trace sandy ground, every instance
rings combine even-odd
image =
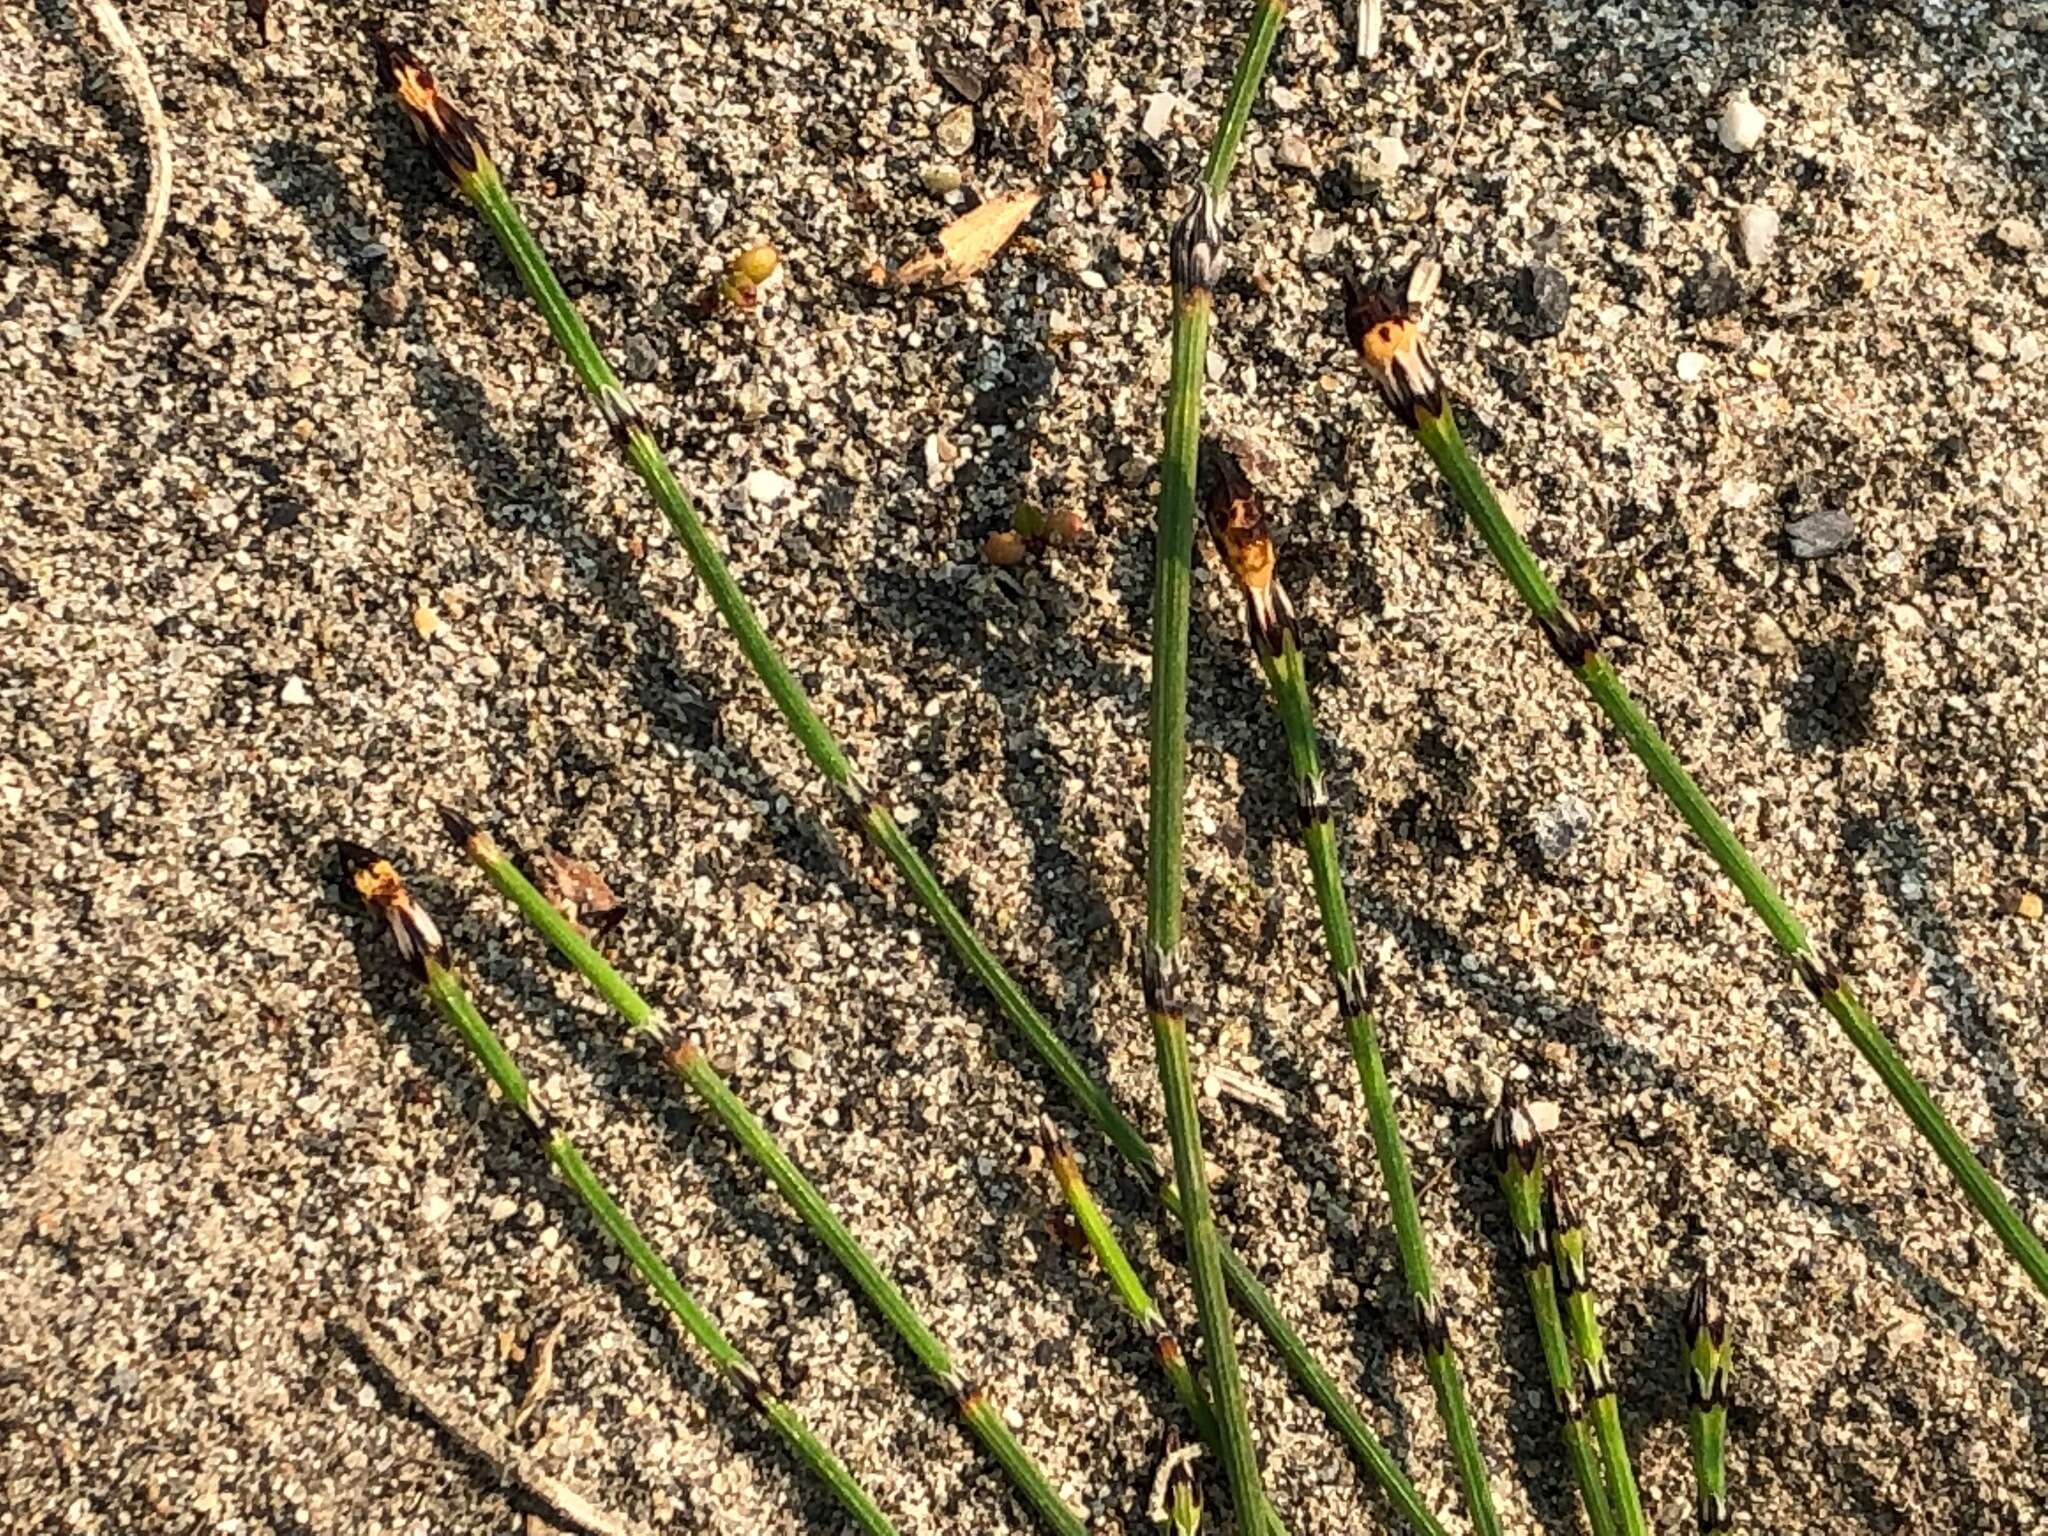
[[[486,809],[502,834],[601,868],[632,904],[614,941],[647,988],[710,1033],[718,1056],[1105,1531],[1146,1529],[1144,1495],[1170,1402],[1101,1284],[1049,1230],[1053,1194],[1027,1154],[1051,1087],[833,812],[476,224],[376,98],[352,9],[274,0],[267,44],[238,3],[126,7],[165,102],[180,171],[172,223],[143,290],[110,334],[92,323],[143,204],[143,140],[95,28],[70,0],[0,11],[0,1504],[12,1531],[506,1531],[532,1508],[497,1485],[335,1335],[358,1308],[416,1375],[500,1425],[524,1389],[508,1350],[565,1317],[555,1386],[520,1437],[544,1467],[658,1528],[782,1536],[845,1522],[663,1324],[343,899],[329,857],[346,833],[391,850],[441,917],[483,1002],[662,1248],[909,1530],[1023,1532],[1028,1522],[986,1462],[717,1130],[686,1110],[441,842],[433,802]],[[1540,555],[2035,1224],[2048,1225],[2048,925],[2004,910],[2048,883],[2048,8],[2012,4],[1391,6],[1378,60],[1352,53],[1352,16],[1304,7],[1285,34],[1251,127],[1220,296],[1211,419],[1244,441],[1280,513],[1283,574],[1306,618],[1352,882],[1428,1218],[1509,1530],[1570,1532],[1576,1517],[1477,1137],[1503,1076],[1563,1105],[1641,1471],[1659,1532],[1689,1529],[1678,1311],[1695,1263],[1727,1275],[1739,1350],[1733,1468],[1748,1529],[2020,1533],[2047,1529],[2048,1314],[1541,645],[1344,352],[1336,276],[1441,242],[1433,324],[1471,435]],[[573,291],[827,714],[1003,955],[1150,1134],[1160,1117],[1131,954],[1141,910],[1149,534],[1166,319],[1164,232],[1218,110],[1242,8],[470,4],[393,18],[478,114]],[[1291,787],[1232,602],[1212,569],[1195,588],[1190,879],[1198,1068],[1251,1074],[1290,1116],[1212,1101],[1223,1220],[1455,1530],[1462,1530],[1291,831]],[[1388,1511],[1258,1343],[1246,1357],[1269,1477],[1295,1533],[1387,1528]],[[982,278],[936,297],[867,288],[970,197],[1047,189],[1026,234]],[[735,250],[772,238],[787,282],[759,315],[707,323],[691,309]],[[978,554],[1020,502],[1075,510],[1093,535],[999,573]],[[1102,1192],[1187,1324],[1142,1195],[1061,1104]],[[1750,93],[1766,121],[1745,156],[1716,141],[1724,94]],[[1782,227],[1749,265],[1737,237],[1745,205]]]

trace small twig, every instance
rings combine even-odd
[[[149,160],[149,180],[144,224],[138,244],[124,262],[108,292],[100,318],[102,326],[110,326],[117,313],[140,286],[147,264],[167,224],[171,197],[172,175],[171,143],[168,127],[146,62],[112,0],[86,0],[100,30],[119,60],[119,73],[132,96],[144,130]]]
[[[429,1384],[378,1334],[361,1314],[346,1310],[333,1316],[332,1325],[354,1343],[392,1384],[442,1430],[495,1470],[501,1482],[512,1484],[548,1509],[557,1520],[594,1536],[651,1536],[644,1526],[595,1506],[586,1497],[539,1469],[532,1458],[502,1434],[453,1404],[443,1393]]]

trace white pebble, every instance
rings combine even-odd
[[[945,113],[938,123],[935,136],[942,149],[951,156],[957,157],[965,154],[972,145],[975,132],[975,117],[972,107],[960,106]]]
[[[1172,92],[1159,92],[1147,98],[1145,110],[1141,124],[1141,130],[1148,138],[1157,139],[1164,135],[1171,125],[1178,99]]]
[[[1676,360],[1676,373],[1681,381],[1687,383],[1697,382],[1705,374],[1710,360],[1702,353],[1695,351],[1680,352]]]
[[[2020,218],[2008,218],[2000,222],[1994,229],[1994,238],[2011,252],[2022,255],[2035,253],[2043,250],[2043,236],[2035,226]]]
[[[1768,262],[1780,232],[1780,215],[1766,204],[1749,204],[1742,208],[1738,217],[1738,240],[1744,263],[1751,268],[1761,267]]]
[[[1764,114],[1744,93],[1738,92],[1731,95],[1724,104],[1717,128],[1717,136],[1722,146],[1733,153],[1746,154],[1755,148],[1765,131],[1766,121]]]
[[[744,484],[749,499],[758,504],[773,504],[786,499],[795,488],[792,481],[771,469],[761,468],[750,473]]]
[[[288,706],[301,707],[311,704],[312,697],[304,681],[294,675],[288,678],[282,687],[280,695],[281,702]]]

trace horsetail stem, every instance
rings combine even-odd
[[[1040,1116],[1040,1137],[1054,1178],[1082,1234],[1120,1300],[1151,1341],[1161,1368],[1199,1439],[1214,1452],[1218,1444],[1212,1408],[1178,1340],[1129,1259],[1087,1185],[1070,1145],[1050,1115]]]
[[[1259,0],[1204,171],[1169,241],[1173,304],[1171,372],[1165,419],[1154,567],[1145,992],[1183,1216],[1189,1271],[1216,1411],[1220,1456],[1241,1527],[1256,1531],[1267,1508],[1239,1365],[1189,1061],[1180,951],[1186,746],[1187,649],[1195,483],[1212,293],[1223,269],[1228,180],[1241,135],[1285,11],[1285,0]]]
[[[402,957],[412,966],[428,999],[473,1055],[506,1104],[523,1118],[545,1155],[597,1223],[687,1333],[711,1359],[720,1375],[833,1493],[863,1531],[873,1536],[894,1536],[894,1528],[859,1483],[772,1388],[682,1284],[600,1182],[503,1043],[475,1007],[452,967],[449,952],[433,920],[408,892],[393,865],[366,848],[344,849],[350,882],[369,907],[386,922]]]
[[[843,803],[848,819],[892,864],[966,969],[981,983],[1040,1060],[1176,1220],[1182,1218],[1182,1200],[1142,1134],[1060,1037],[967,920],[892,816],[857,773],[762,628],[708,532],[555,277],[479,143],[473,169],[437,148],[447,136],[464,145],[477,138],[473,123],[439,93],[420,61],[398,43],[376,37],[379,70],[434,157],[490,226],[571,365],[678,539],[740,649],[803,749]],[[1290,1373],[1409,1525],[1424,1536],[1444,1536],[1442,1528],[1371,1428],[1240,1256],[1226,1247],[1221,1258],[1227,1283],[1277,1349]]]
[[[1040,1116],[1040,1139],[1055,1179],[1082,1234],[1122,1302],[1151,1339],[1158,1360],[1201,1445],[1220,1456],[1213,1407],[1178,1340],[1129,1259],[1088,1186],[1071,1147],[1050,1115]],[[1288,1536],[1288,1529],[1269,1502],[1265,1523],[1266,1536]]]
[[[1378,1162],[1393,1216],[1396,1243],[1436,1402],[1474,1529],[1483,1536],[1497,1536],[1500,1531],[1487,1466],[1477,1443],[1452,1342],[1449,1320],[1439,1296],[1373,1016],[1367,1005],[1365,976],[1342,878],[1336,835],[1324,782],[1298,619],[1276,576],[1272,537],[1263,503],[1233,456],[1211,442],[1205,449],[1209,485],[1203,508],[1218,553],[1246,600],[1247,630],[1282,725],[1295,783],[1297,817],[1350,1049],[1362,1085]]]
[[[1689,1296],[1686,1314],[1689,1437],[1696,1484],[1698,1525],[1701,1536],[1729,1536],[1734,1527],[1727,1495],[1725,1460],[1728,1373],[1731,1345],[1722,1300],[1713,1285],[1709,1268],[1703,1264]]]
[[[1397,420],[1414,431],[1559,660],[1577,678],[1766,929],[1799,980],[1844,1032],[2042,1295],[2048,1297],[2048,1248],[2015,1210],[2004,1192],[1946,1118],[1867,1008],[1679,760],[1598,650],[1595,639],[1564,605],[1466,449],[1417,319],[1394,289],[1384,283],[1365,286],[1346,279],[1346,329]]]
[[[1544,1147],[1536,1124],[1523,1100],[1510,1089],[1504,1096],[1492,1126],[1491,1157],[1505,1197],[1552,1394],[1560,1416],[1562,1440],[1593,1536],[1616,1536],[1617,1529],[1598,1460],[1584,1423],[1585,1403],[1576,1383],[1552,1271],[1549,1235],[1543,1217]]]
[[[1645,1518],[1619,1413],[1617,1396],[1591,1291],[1585,1229],[1564,1173],[1553,1158],[1548,1168],[1545,1211],[1557,1290],[1561,1296],[1568,1330],[1583,1370],[1611,1503],[1622,1536],[1646,1536]]]
[[[700,1041],[679,1029],[643,997],[531,883],[488,833],[451,809],[442,811],[448,831],[490,882],[633,1030],[649,1042],[675,1077],[714,1115],[788,1202],[922,1366],[944,1389],[963,1421],[1047,1525],[1064,1536],[1081,1536],[1084,1528],[1004,1422],[985,1388],[961,1373],[947,1349],[808,1178],[711,1064]]]

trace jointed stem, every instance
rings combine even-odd
[[[1387,293],[1353,289],[1346,312],[1349,329],[1398,419],[1414,431],[1557,656],[1579,681],[1768,931],[1800,981],[1846,1034],[2044,1298],[2048,1296],[2048,1249],[2017,1213],[2003,1191],[1943,1114],[1836,966],[1812,940],[1807,930],[1602,657],[1593,638],[1566,608],[1467,451],[1416,322]]]
[[[511,1054],[474,1006],[453,969],[434,923],[409,896],[392,865],[361,849],[352,855],[350,875],[360,895],[387,921],[404,957],[415,966],[428,999],[469,1049],[505,1101],[529,1125],[546,1156],[591,1215],[680,1324],[712,1360],[721,1375],[815,1473],[869,1536],[894,1536],[894,1528],[853,1476],[779,1397],[659,1257],[627,1213],[611,1198],[525,1077]]]
[[[1562,1441],[1594,1536],[1616,1536],[1618,1530],[1603,1480],[1601,1467],[1584,1423],[1584,1401],[1576,1383],[1552,1270],[1549,1239],[1543,1215],[1543,1146],[1534,1122],[1519,1098],[1505,1097],[1494,1122],[1491,1156],[1507,1203],[1552,1393],[1560,1415]]]
[[[1604,1342],[1591,1293],[1585,1231],[1562,1171],[1553,1164],[1548,1170],[1546,1225],[1551,1243],[1556,1287],[1562,1298],[1570,1337],[1583,1368],[1611,1504],[1622,1536],[1645,1536],[1645,1519],[1621,1422],[1613,1377],[1605,1359]]]
[[[1160,1366],[1201,1443],[1215,1452],[1218,1444],[1213,1410],[1178,1341],[1125,1252],[1088,1186],[1071,1149],[1049,1115],[1041,1118],[1040,1136],[1054,1177],[1081,1232],[1123,1305],[1152,1341]]]
[[[1242,131],[1284,12],[1284,0],[1259,0],[1204,175],[1170,240],[1174,311],[1170,385],[1166,410],[1154,574],[1145,991],[1183,1215],[1189,1270],[1215,1404],[1222,1460],[1241,1531],[1258,1531],[1267,1507],[1245,1400],[1209,1187],[1188,1051],[1180,960],[1188,627],[1196,460],[1201,430],[1201,399],[1213,287],[1221,271],[1225,190]]]
[[[1066,1536],[1081,1536],[1085,1529],[1007,1427],[986,1390],[959,1372],[947,1348],[921,1319],[895,1282],[880,1268],[818,1190],[715,1069],[701,1047],[649,1004],[531,883],[488,834],[451,813],[444,813],[456,838],[488,879],[634,1030],[652,1042],[671,1071],[723,1125],[831,1253],[859,1289],[953,1401],[964,1423],[1005,1471],[1049,1528]]]
[[[615,434],[628,442],[629,455],[755,671],[806,752],[844,801],[851,821],[894,866],[968,971],[981,983],[1047,1068],[1175,1218],[1181,1217],[1182,1203],[1143,1136],[1054,1030],[971,926],[890,814],[857,775],[769,641],[688,499],[660,459],[659,451],[609,371],[513,210],[501,242]],[[1444,1536],[1443,1529],[1372,1430],[1241,1258],[1226,1247],[1221,1260],[1227,1284],[1275,1346],[1290,1372],[1411,1527],[1427,1536]],[[434,158],[476,207],[486,195],[512,210],[494,167],[484,188],[486,160],[474,124],[438,91],[422,66],[403,46],[379,38],[380,74],[404,107]]]
[[[1696,1484],[1698,1525],[1701,1536],[1730,1536],[1733,1523],[1727,1496],[1725,1454],[1728,1367],[1731,1349],[1722,1301],[1714,1289],[1709,1271],[1704,1264],[1689,1297],[1686,1316],[1689,1431]]]
[[[1265,513],[1253,488],[1227,452],[1211,447],[1206,515],[1220,555],[1246,598],[1248,631],[1282,724],[1296,787],[1296,809],[1348,1041],[1365,1095],[1372,1136],[1393,1217],[1396,1242],[1436,1401],[1474,1528],[1483,1536],[1498,1536],[1500,1528],[1486,1465],[1474,1433],[1446,1315],[1439,1297],[1372,1013],[1368,1008],[1357,940],[1342,880],[1335,830],[1321,769],[1313,709],[1295,613],[1273,574],[1274,556]]]

